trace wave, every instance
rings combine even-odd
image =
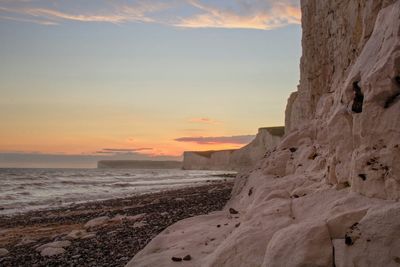
[[[67,203],[74,203],[107,199],[118,197],[145,193],[163,190],[185,186],[192,184],[204,183],[210,180],[220,180],[224,178],[214,177],[214,175],[226,172],[208,171],[159,170],[108,170],[90,169],[86,170],[82,169],[78,170],[60,169],[0,169],[0,200],[3,210],[0,210],[0,215],[41,208],[65,205]]]

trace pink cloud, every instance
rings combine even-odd
[[[143,151],[149,151],[154,149],[152,148],[103,148],[102,150],[98,151],[95,152],[98,154],[110,154],[127,153],[131,153]]]
[[[15,20],[25,22],[35,22],[39,24],[52,25],[59,24],[60,21],[98,22],[116,23],[117,24],[131,22],[141,22],[152,23],[156,21],[149,15],[154,12],[160,11],[169,7],[167,4],[160,2],[138,2],[134,4],[128,5],[116,2],[106,11],[100,9],[96,10],[82,11],[78,10],[70,11],[64,11],[47,7],[36,7],[33,2],[22,5],[10,7],[0,6],[0,11],[9,14],[8,16],[2,16],[3,19]]]
[[[253,3],[253,10],[246,12],[234,11],[227,8],[223,8],[212,5],[206,4],[199,0],[188,0],[188,3],[203,12],[190,17],[184,18],[178,23],[175,26],[187,28],[228,28],[269,30],[279,28],[291,24],[301,24],[301,11],[297,4],[290,1],[276,1],[272,0],[264,2],[264,4]],[[269,3],[268,8],[263,5]]]
[[[178,142],[188,142],[200,144],[204,145],[217,144],[233,144],[244,145],[249,143],[256,137],[253,135],[242,135],[238,136],[230,136],[208,137],[183,137],[175,139],[174,140]]]
[[[55,25],[65,21],[92,22],[102,22],[119,24],[132,22],[149,23],[155,23],[184,28],[219,28],[242,29],[256,29],[267,30],[279,28],[292,24],[300,24],[301,16],[298,0],[274,0],[252,1],[243,0],[229,1],[213,1],[196,0],[166,1],[157,0],[149,1],[141,1],[137,0],[128,2],[122,0],[108,1],[104,0],[99,1],[88,9],[84,9],[85,4],[72,5],[67,3],[54,5],[51,0],[37,1],[22,1],[0,0],[0,19],[15,20],[26,22],[32,22],[47,25]],[[178,12],[186,9],[193,11],[188,14]]]
[[[212,124],[219,124],[220,122],[209,118],[201,117],[199,118],[193,118],[189,119],[189,122],[195,123]]]

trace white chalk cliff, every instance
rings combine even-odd
[[[286,134],[277,148],[264,159],[259,167],[238,176],[231,199],[223,211],[183,220],[166,229],[133,258],[128,266],[268,266],[400,266],[400,133],[400,0],[302,0],[303,54],[301,61],[301,78],[298,91],[289,98],[286,114]],[[182,257],[191,254],[191,260],[179,263],[171,262],[171,256]]]
[[[185,151],[183,155],[183,169],[186,170],[232,170],[230,164],[230,160],[233,153],[237,150],[221,150],[217,151]]]
[[[267,127],[265,128],[260,128],[254,140],[247,145],[239,149],[235,150],[207,151],[190,151],[184,152],[183,169],[190,170],[234,170],[236,171],[252,169],[265,155],[269,151],[274,149],[279,143],[284,132],[284,127]]]

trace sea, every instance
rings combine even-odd
[[[0,215],[8,215],[41,209],[51,209],[78,203],[110,199],[133,196],[135,195],[204,184],[214,181],[226,179],[223,174],[232,174],[232,172],[220,171],[194,171],[174,169],[151,170],[135,169],[0,169]]]

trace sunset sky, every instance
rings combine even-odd
[[[68,0],[0,0],[0,167],[78,167],[93,166],[94,160],[106,158],[153,159],[178,159],[184,150],[211,150],[241,147],[251,140],[259,127],[283,125],[285,105],[290,92],[296,90],[299,78],[299,60],[301,52],[301,36],[299,2],[292,0],[232,0],[228,1],[182,0],[159,1],[111,0],[88,1]]]

